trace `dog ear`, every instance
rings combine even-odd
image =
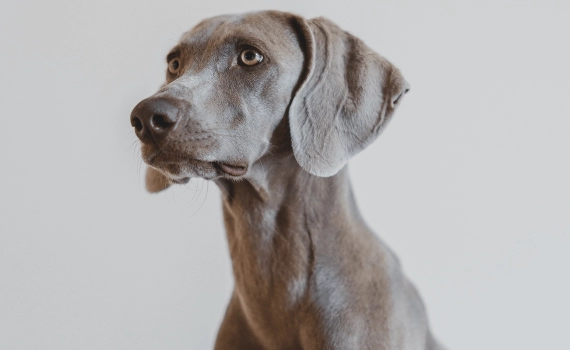
[[[153,193],[159,192],[169,187],[171,183],[165,176],[156,169],[152,167],[148,166],[146,171],[145,182],[147,191]]]
[[[346,32],[330,21],[323,18],[308,20],[295,16],[294,27],[299,34],[305,57],[304,70],[298,89],[291,103],[289,114],[292,145],[295,158],[302,168],[313,175],[325,177],[335,175],[350,158],[359,152],[376,139],[386,125],[409,86],[397,68],[365,45],[362,41]]]

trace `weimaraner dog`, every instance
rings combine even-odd
[[[139,103],[132,112],[131,122],[141,142],[142,157],[147,164],[146,185],[150,192],[161,191],[173,183],[185,183],[194,176],[214,181],[223,193],[223,211],[235,281],[235,287],[215,343],[216,349],[441,349],[430,333],[425,310],[417,291],[403,275],[398,260],[367,226],[358,212],[345,164],[353,156],[377,138],[392,116],[409,87],[398,69],[359,40],[325,18],[306,19],[290,13],[267,11],[240,15],[220,16],[204,20],[184,35],[167,56],[168,67],[166,83],[157,93]]]

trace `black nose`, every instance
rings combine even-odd
[[[138,138],[144,143],[160,142],[163,139],[177,126],[179,110],[175,101],[162,97],[150,97],[140,102],[133,110],[131,114],[131,125],[135,128],[135,132]]]

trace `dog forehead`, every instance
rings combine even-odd
[[[204,51],[209,47],[220,47],[230,44],[239,43],[250,44],[254,46],[261,45],[260,49],[279,50],[280,48],[294,45],[296,37],[293,29],[289,22],[290,15],[284,12],[272,11],[264,11],[259,12],[231,15],[225,15],[209,18],[202,21],[182,36],[179,43],[180,47],[189,49],[193,51]]]

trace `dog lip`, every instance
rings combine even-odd
[[[150,165],[151,165],[157,156],[163,152],[159,149],[157,149],[151,153],[146,155],[143,153],[142,157],[145,162]]]
[[[172,183],[179,184],[185,184],[189,182],[190,181],[190,177],[183,177],[185,178],[177,179],[169,179]]]
[[[235,176],[240,176],[244,175],[247,171],[248,167],[243,165],[233,164],[218,162],[217,164],[220,170],[230,175]]]
[[[195,168],[198,172],[197,176],[201,176],[199,171],[208,171],[217,170],[219,175],[225,174],[234,177],[240,177],[247,173],[248,169],[248,162],[233,162],[211,161],[202,160],[194,157],[173,152],[166,152],[159,148],[157,149],[149,149],[143,150],[142,159],[148,164],[156,168],[161,169],[167,173],[172,173],[167,176],[172,183],[181,184],[186,184],[191,178],[185,176],[178,171],[175,171],[175,168],[179,170],[181,165],[185,165]],[[203,177],[207,179],[213,178],[216,175]]]

